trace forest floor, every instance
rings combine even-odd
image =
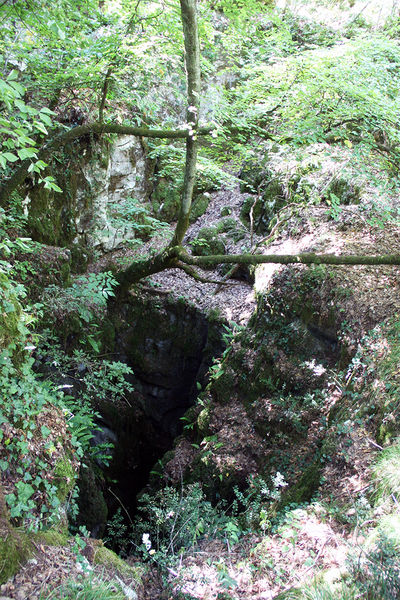
[[[236,279],[223,280],[221,287],[218,283],[205,283],[197,281],[180,269],[169,269],[148,278],[144,286],[146,291],[151,294],[170,294],[174,299],[183,298],[189,301],[201,311],[207,313],[211,310],[217,310],[222,318],[245,326],[255,309],[256,301],[252,282],[246,273],[238,274]],[[215,227],[223,218],[220,212],[228,206],[230,211],[229,218],[234,219],[243,234],[243,239],[235,242],[230,236],[225,236],[226,250],[230,253],[241,253],[250,249],[250,235],[248,229],[241,224],[239,216],[243,201],[248,195],[240,193],[238,187],[230,190],[224,189],[210,194],[210,201],[206,212],[188,228],[184,243],[189,245],[198,235],[201,229]],[[97,271],[102,270],[107,266],[139,257],[139,251],[123,249],[109,253],[91,266],[91,270]],[[162,249],[165,244],[165,239],[155,237],[140,248],[140,256],[153,249],[158,250]],[[223,276],[218,268],[207,270],[195,268],[199,275],[203,278],[218,281],[222,281]],[[258,242],[263,236],[254,236],[254,243]]]

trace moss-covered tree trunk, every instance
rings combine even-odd
[[[124,291],[132,284],[147,276],[176,265],[182,242],[188,227],[196,175],[196,168],[199,130],[198,126],[201,82],[200,73],[200,50],[197,21],[197,0],[180,0],[185,49],[185,58],[187,81],[187,102],[186,155],[184,183],[179,215],[174,234],[169,244],[161,253],[149,259],[135,262],[116,276],[120,284],[120,291]]]
[[[268,263],[283,264],[319,264],[342,265],[400,265],[400,254],[382,255],[346,255],[303,253],[290,255],[260,254],[255,255],[250,253],[238,255],[228,255],[192,256],[183,251],[178,254],[180,261],[190,265],[205,267],[215,266],[219,264],[232,264],[255,265]]]
[[[187,76],[187,125],[189,134],[186,140],[186,159],[183,191],[178,222],[170,246],[179,246],[182,242],[188,227],[194,187],[196,176],[196,168],[198,145],[198,122],[199,118],[201,77],[200,76],[200,50],[197,21],[197,0],[180,0],[182,21],[185,45],[185,60]]]

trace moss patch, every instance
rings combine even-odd
[[[18,530],[11,525],[9,519],[9,514],[5,504],[4,497],[0,489],[0,585],[6,581],[18,571],[20,567],[30,556],[32,549],[32,545],[28,535],[23,532]]]
[[[114,569],[122,576],[130,577],[139,583],[143,572],[141,568],[129,565],[116,554],[114,552],[103,546],[98,546],[95,550],[93,561],[95,565],[101,565],[105,567]]]
[[[40,532],[37,536],[36,540],[40,543],[51,546],[60,546],[64,547],[68,545],[70,539],[67,533],[60,532],[59,530],[53,528],[46,531]]]
[[[54,481],[57,488],[57,496],[61,502],[64,502],[72,489],[75,483],[75,473],[72,465],[68,458],[65,458],[58,461],[55,466],[54,471]]]
[[[292,503],[297,504],[305,502],[309,502],[320,484],[321,472],[321,464],[318,459],[306,468],[299,480],[295,485],[291,486],[282,499],[280,508]]]

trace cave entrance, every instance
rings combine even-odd
[[[114,359],[124,362],[132,368],[134,374],[130,380],[135,390],[126,398],[126,402],[117,406],[111,403],[99,407],[104,435],[114,443],[113,458],[109,467],[103,470],[103,494],[108,507],[108,519],[119,509],[133,517],[137,507],[136,497],[148,482],[150,473],[156,464],[173,445],[175,438],[182,432],[183,426],[181,418],[196,399],[199,385],[204,386],[209,368],[214,357],[220,355],[224,347],[222,319],[211,319],[188,302],[172,300],[168,297],[158,298],[144,296],[135,298],[114,310],[112,351]],[[105,527],[85,523],[95,536]],[[90,493],[81,489],[81,503],[85,503],[85,495]]]

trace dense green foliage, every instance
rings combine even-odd
[[[110,463],[113,444],[93,441],[102,428],[101,406],[112,405],[116,414],[134,392],[131,367],[109,354],[107,310],[124,283],[116,266],[112,272],[101,261],[85,274],[86,259],[96,255],[78,236],[77,214],[68,215],[75,228],[68,238],[64,270],[57,262],[42,280],[49,248],[31,240],[30,192],[43,191],[43,212],[51,212],[58,196],[64,218],[72,192],[56,178],[64,169],[71,180],[87,166],[69,157],[86,152],[106,170],[115,133],[99,141],[103,125],[130,126],[185,131],[167,142],[156,137],[141,143],[149,186],[142,203],[129,194],[106,205],[113,236],[131,237],[118,261],[121,268],[139,257],[145,266],[135,280],[177,264],[177,256],[158,254],[159,245],[172,236],[173,225],[179,218],[189,141],[199,146],[191,221],[206,211],[212,192],[240,187],[246,195],[238,221],[225,205],[217,225],[198,228],[185,263],[209,267],[224,262],[230,243],[243,243],[242,251],[255,251],[253,236],[259,234],[259,247],[274,240],[280,225],[292,217],[290,234],[295,238],[309,207],[325,210],[317,214],[328,223],[355,233],[398,224],[400,69],[398,20],[395,16],[379,29],[358,17],[341,31],[289,8],[279,9],[267,0],[199,2],[202,82],[200,109],[191,107],[193,122],[185,115],[185,52],[178,2],[68,0],[0,2],[0,184],[6,192],[0,208],[0,478],[9,526],[35,531],[60,523],[67,510],[71,521],[76,518],[79,470],[89,465],[98,473]],[[138,514],[133,520],[121,501],[108,523],[105,542],[124,556],[132,551],[148,564],[158,566],[166,578],[188,554],[199,552],[211,540],[230,553],[261,537],[263,542],[296,545],[299,513],[320,487],[322,469],[339,455],[345,465],[346,452],[337,448],[354,427],[363,427],[381,453],[372,462],[368,489],[338,507],[311,502],[309,510],[354,532],[366,530],[365,548],[352,548],[347,554],[346,581],[333,586],[321,580],[289,593],[284,598],[394,599],[399,593],[399,449],[398,316],[354,342],[351,359],[341,357],[347,371],[337,368],[325,388],[302,392],[300,347],[294,380],[284,381],[285,361],[307,331],[316,310],[309,298],[329,281],[329,272],[318,266],[294,283],[282,280],[276,299],[273,291],[259,302],[258,373],[250,382],[243,355],[255,350],[228,331],[225,351],[210,369],[206,389],[185,424],[183,439],[198,462],[176,482],[148,490],[138,499]],[[240,389],[250,411],[255,397],[265,397],[279,417],[271,427],[267,417],[256,432],[286,450],[281,463],[262,464],[265,472],[230,483],[238,466],[234,455],[226,468],[212,470],[211,457],[218,462],[223,444],[208,428],[211,393],[229,410],[230,393]],[[308,435],[308,416],[328,438],[316,444],[312,463],[304,460],[302,477],[291,491],[288,444]],[[102,581],[90,579],[66,583],[46,598],[121,598],[121,593]],[[223,559],[214,560],[221,586],[231,594],[237,585]],[[331,392],[341,397],[342,408],[322,413]],[[70,133],[69,155],[61,150],[62,135]],[[73,139],[74,128],[88,126],[79,142]],[[13,188],[6,187],[21,167],[22,177]],[[333,345],[345,340],[345,320],[338,340],[320,342]],[[78,202],[90,204],[93,188]],[[335,290],[335,304],[348,292]],[[318,554],[310,555],[310,569],[317,564]],[[247,264],[263,261],[248,253]],[[197,117],[206,134],[197,136]],[[299,329],[293,327],[292,311],[298,319]],[[81,272],[70,275],[71,264]],[[346,221],[340,218],[350,205]]]

